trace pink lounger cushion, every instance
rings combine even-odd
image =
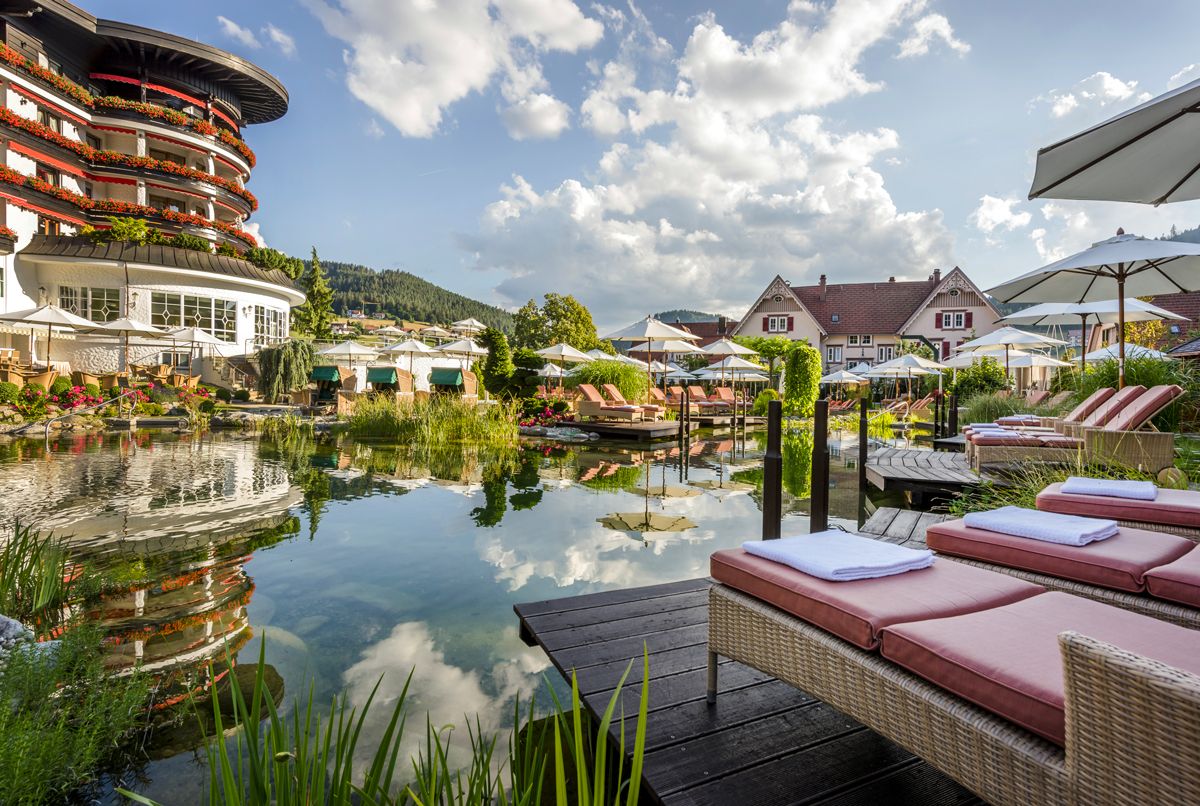
[[[883,630],[882,655],[933,683],[1062,746],[1064,742],[1064,682],[1058,635],[1069,630],[1117,645],[1123,649],[1193,673],[1200,673],[1200,642],[1192,630],[1061,592],[1049,592],[997,608],[947,618],[891,625]]]
[[[1146,573],[1146,582],[1148,590],[1153,596],[1198,608],[1200,608],[1200,547],[1169,564],[1152,569]]]
[[[1116,392],[1112,387],[1102,387],[1094,392],[1089,397],[1082,401],[1070,412],[1063,418],[1065,422],[1075,423],[1084,420]]]
[[[1036,505],[1038,509],[1055,512],[1116,520],[1191,527],[1200,527],[1200,492],[1196,491],[1159,488],[1155,501],[1148,501],[1063,493],[1061,483],[1055,483],[1048,486],[1037,496]]]
[[[845,582],[831,582],[808,575],[776,562],[752,555],[740,548],[714,552],[710,561],[711,574],[714,579],[819,627],[863,649],[871,650],[879,646],[879,631],[890,624],[949,616],[1010,603],[1043,592],[1043,587],[1019,579],[948,561],[935,562],[932,567],[887,577]]]
[[[1116,536],[1078,547],[1013,536],[970,527],[960,519],[929,526],[926,537],[927,546],[937,552],[1124,591],[1141,592],[1145,590],[1145,575],[1151,569],[1171,563],[1196,548],[1196,543],[1185,538],[1159,532],[1122,527]]]
[[[1183,393],[1182,387],[1175,385],[1159,385],[1149,389],[1128,404],[1120,411],[1115,413],[1105,425],[1105,430],[1119,431],[1137,430],[1145,426],[1148,420]]]

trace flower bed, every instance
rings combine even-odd
[[[0,107],[0,123],[16,128],[71,152],[95,165],[109,165],[158,171],[194,181],[205,182],[222,188],[244,199],[254,211],[258,209],[258,201],[252,193],[231,180],[169,161],[141,156],[129,155],[114,151],[97,149],[87,144],[71,139],[36,121],[24,117],[5,107]]]
[[[252,169],[256,164],[256,158],[253,152],[242,140],[226,130],[220,129],[209,122],[160,105],[129,100],[113,96],[96,96],[84,87],[31,61],[6,45],[0,43],[0,60],[51,87],[89,109],[112,109],[134,112],[150,119],[189,129],[200,135],[215,138],[240,153]]]
[[[93,199],[46,182],[36,177],[27,176],[9,167],[0,165],[0,183],[31,189],[73,205],[81,210],[142,217],[157,217],[177,224],[217,230],[242,241],[251,247],[257,247],[258,243],[253,236],[234,225],[217,220],[212,220],[197,215],[112,199]]]

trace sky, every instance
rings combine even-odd
[[[1106,0],[1013,0],[1003,3],[939,0],[700,0],[254,0],[215,0],[185,4],[130,0],[79,0],[88,12],[201,40],[249,59],[280,78],[290,92],[290,112],[279,121],[247,128],[246,138],[259,157],[250,185],[262,203],[251,222],[270,246],[302,256],[315,245],[323,258],[407,270],[455,291],[511,309],[547,292],[571,293],[591,308],[603,332],[655,311],[685,307],[740,317],[777,273],[794,283],[918,278],[959,265],[984,289],[1125,229],[1152,236],[1200,224],[1197,202],[1163,206],[1027,200],[1036,150],[1200,75],[1200,53],[1193,44],[1200,6],[1189,0],[1134,7]]]

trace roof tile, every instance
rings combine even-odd
[[[899,281],[833,284],[826,285],[824,296],[820,285],[792,286],[792,290],[828,334],[898,333],[903,325],[933,290],[937,281],[930,279],[919,281]]]

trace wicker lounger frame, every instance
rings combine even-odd
[[[1174,464],[1174,434],[1167,432],[1141,431],[1106,431],[1102,429],[1087,429],[1081,438],[1083,444],[1078,448],[974,445],[968,459],[976,470],[986,464],[1035,460],[1054,463],[1079,463],[1086,457],[1089,461],[1110,462],[1153,473]]]
[[[866,652],[760,601],[718,583],[709,590],[709,703],[716,702],[717,658],[722,655],[772,675],[803,690],[911,751],[995,806],[1042,804],[1193,804],[1200,801],[1200,678],[1070,631],[1059,636],[1064,662],[1066,700],[1066,735],[1065,750],[906,671],[877,654]]]

